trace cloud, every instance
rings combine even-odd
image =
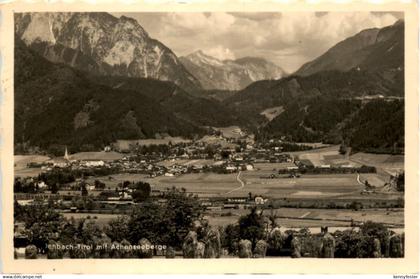
[[[281,17],[281,13],[275,12],[233,12],[229,14],[237,18],[241,18],[250,20],[255,21],[260,21],[271,20],[278,17]]]
[[[152,37],[158,39],[170,48],[179,56],[186,55],[198,49],[202,50],[211,55],[221,59],[239,58],[245,56],[253,56],[262,57],[281,66],[289,72],[293,72],[302,64],[315,58],[343,39],[354,35],[364,29],[371,28],[378,28],[393,24],[398,19],[403,17],[402,13],[386,12],[303,12],[265,13],[218,13],[133,13],[124,15],[136,18]]]
[[[220,45],[215,47],[207,49],[203,49],[203,52],[206,54],[216,58],[220,60],[233,60],[236,58],[234,53],[231,50]]]
[[[186,30],[195,34],[199,32],[216,32],[220,34],[227,32],[235,21],[235,17],[226,13],[168,13],[163,19],[164,28],[169,31],[177,32],[179,30]]]

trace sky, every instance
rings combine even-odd
[[[118,17],[122,15],[135,18],[151,37],[160,41],[172,50],[178,56],[184,56],[198,50],[220,59],[235,59],[247,56],[261,57],[278,65],[291,74],[304,63],[314,59],[345,38],[355,35],[363,29],[388,26],[403,18],[403,14],[394,12],[328,12],[270,13],[264,12],[250,13],[155,13],[113,13]]]

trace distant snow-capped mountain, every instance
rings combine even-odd
[[[107,75],[150,78],[171,81],[186,89],[199,88],[200,84],[198,80],[188,72],[172,51],[162,43],[152,38],[148,34],[136,20],[124,16],[117,18],[107,13],[17,13],[15,17],[15,31],[18,38],[22,39],[25,44],[49,60],[56,63],[64,63],[76,68],[84,70],[99,75]]]
[[[246,57],[235,60],[220,60],[204,53],[204,52],[200,50],[180,58],[181,61],[188,70],[189,72],[193,73],[200,82],[204,89],[241,90],[253,82],[266,79],[278,79],[286,75],[285,74],[284,70],[280,67],[262,58],[250,57]]]

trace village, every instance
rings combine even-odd
[[[130,146],[130,150],[122,150],[110,145],[98,152],[82,152],[70,154],[65,147],[62,157],[45,158],[29,162],[21,169],[17,164],[14,188],[15,208],[37,207],[41,204],[66,218],[71,224],[93,224],[99,230],[109,232],[111,224],[121,222],[122,218],[132,218],[139,209],[145,215],[151,203],[165,209],[173,203],[173,193],[184,193],[189,199],[196,200],[202,213],[200,221],[209,231],[223,227],[227,241],[223,257],[244,256],[234,248],[230,251],[231,241],[226,233],[248,214],[265,221],[260,229],[267,235],[274,231],[283,236],[281,255],[294,255],[296,247],[286,241],[286,236],[301,237],[306,240],[319,235],[328,235],[328,229],[339,242],[341,230],[351,230],[353,234],[363,234],[363,226],[371,226],[370,218],[374,215],[378,226],[395,236],[403,233],[404,222],[402,193],[398,192],[398,168],[394,175],[393,168],[382,165],[370,166],[365,164],[361,157],[352,158],[338,146],[314,146],[294,144],[280,140],[271,140],[264,143],[246,142],[246,134],[237,139],[218,137],[225,146],[197,141],[142,146],[137,144]],[[30,239],[25,222],[15,222],[15,251],[17,259],[26,256]],[[147,252],[147,257],[168,257],[168,250]],[[187,235],[182,248],[178,248],[173,257],[188,257],[184,247],[188,241]],[[316,257],[320,256],[306,247],[302,249],[302,256]],[[55,250],[39,250],[36,255],[51,257]],[[63,251],[60,257],[83,257],[70,251],[68,255]],[[380,180],[385,170],[389,172],[391,179]],[[151,241],[140,240],[139,245],[152,245]],[[120,245],[130,245],[137,242],[123,240]],[[314,238],[311,245],[319,245],[319,238]],[[137,253],[126,257],[145,257]]]
[[[282,152],[281,141],[273,145],[274,141],[271,141],[272,147],[268,148],[261,147],[252,142],[219,136],[218,140],[225,144],[225,148],[219,148],[220,144],[209,145],[201,141],[184,143],[161,145],[152,145],[143,149],[137,145],[132,146],[128,149],[121,149],[116,146],[106,146],[102,152],[86,152],[70,155],[66,147],[62,157],[56,157],[40,162],[29,162],[25,167],[33,170],[37,169],[41,173],[61,171],[72,173],[80,173],[89,172],[114,174],[118,173],[135,174],[142,174],[146,179],[160,177],[174,177],[194,173],[206,173],[229,174],[254,170],[254,164],[263,163],[289,163],[288,169],[292,171],[299,169],[293,162],[293,157]],[[80,182],[85,181],[85,187],[88,193],[95,193],[95,197],[105,190],[100,183],[90,183],[83,177],[79,177],[69,184],[60,186],[60,192],[70,191],[65,196],[81,195]],[[34,182],[40,197],[47,197],[51,187],[37,177],[23,178],[26,182]],[[113,202],[120,200],[125,202],[132,201],[131,193],[133,189],[121,187],[119,192],[115,191],[113,195],[106,199]],[[32,200],[22,200],[18,199],[29,195],[22,195],[17,192],[18,202],[26,204]],[[160,191],[152,188],[151,195],[158,196]],[[257,203],[262,203],[261,197],[257,197]],[[210,205],[205,200],[203,205]],[[242,198],[241,202],[247,200]]]
[[[175,186],[197,195],[208,212],[213,214],[226,209],[242,209],[257,205],[298,206],[303,203],[311,205],[310,200],[319,200],[308,187],[295,193],[288,191],[272,194],[272,184],[278,183],[277,190],[282,192],[285,183],[305,182],[305,177],[320,178],[321,183],[327,183],[330,174],[348,181],[351,175],[351,195],[357,194],[357,200],[364,195],[377,194],[380,185],[372,185],[368,180],[360,181],[360,175],[367,174],[371,177],[377,173],[376,167],[357,163],[348,160],[348,153],[343,155],[342,147],[323,145],[319,146],[291,143],[281,139],[258,142],[237,127],[194,141],[158,141],[149,140],[148,145],[142,145],[138,142],[122,145],[117,143],[106,147],[100,152],[81,152],[70,155],[66,146],[63,151],[63,156],[28,162],[16,170],[15,189],[15,198],[19,204],[30,204],[36,199],[43,199],[46,204],[51,197],[60,205],[60,209],[67,212],[89,212],[80,201],[78,207],[75,200],[88,196],[96,205],[89,208],[106,213],[110,212],[119,213],[124,212],[134,204],[133,193],[136,189],[135,183],[141,181],[150,185],[150,197],[158,199],[162,197],[166,189]],[[335,202],[339,207],[348,208],[354,198],[348,197]],[[325,158],[335,156],[336,160],[320,160],[310,154],[324,154],[316,152],[327,152]],[[388,200],[388,194],[382,206],[393,206],[396,200]],[[337,194],[331,194],[332,190],[325,190],[325,198],[337,198]],[[339,192],[347,193],[344,185],[335,185],[335,188],[342,188]],[[316,204],[320,207],[327,207],[327,201]],[[19,185],[33,185],[28,187],[16,187],[17,181]],[[28,170],[32,171],[31,176],[24,173]],[[379,180],[375,176],[374,183]],[[360,204],[368,202],[361,200]],[[201,179],[205,176],[206,182]]]

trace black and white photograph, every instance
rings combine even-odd
[[[405,190],[405,12],[386,11],[157,12],[14,12],[14,76],[13,187],[13,247],[15,260],[78,259],[206,259],[317,258],[404,258],[406,249]]]

